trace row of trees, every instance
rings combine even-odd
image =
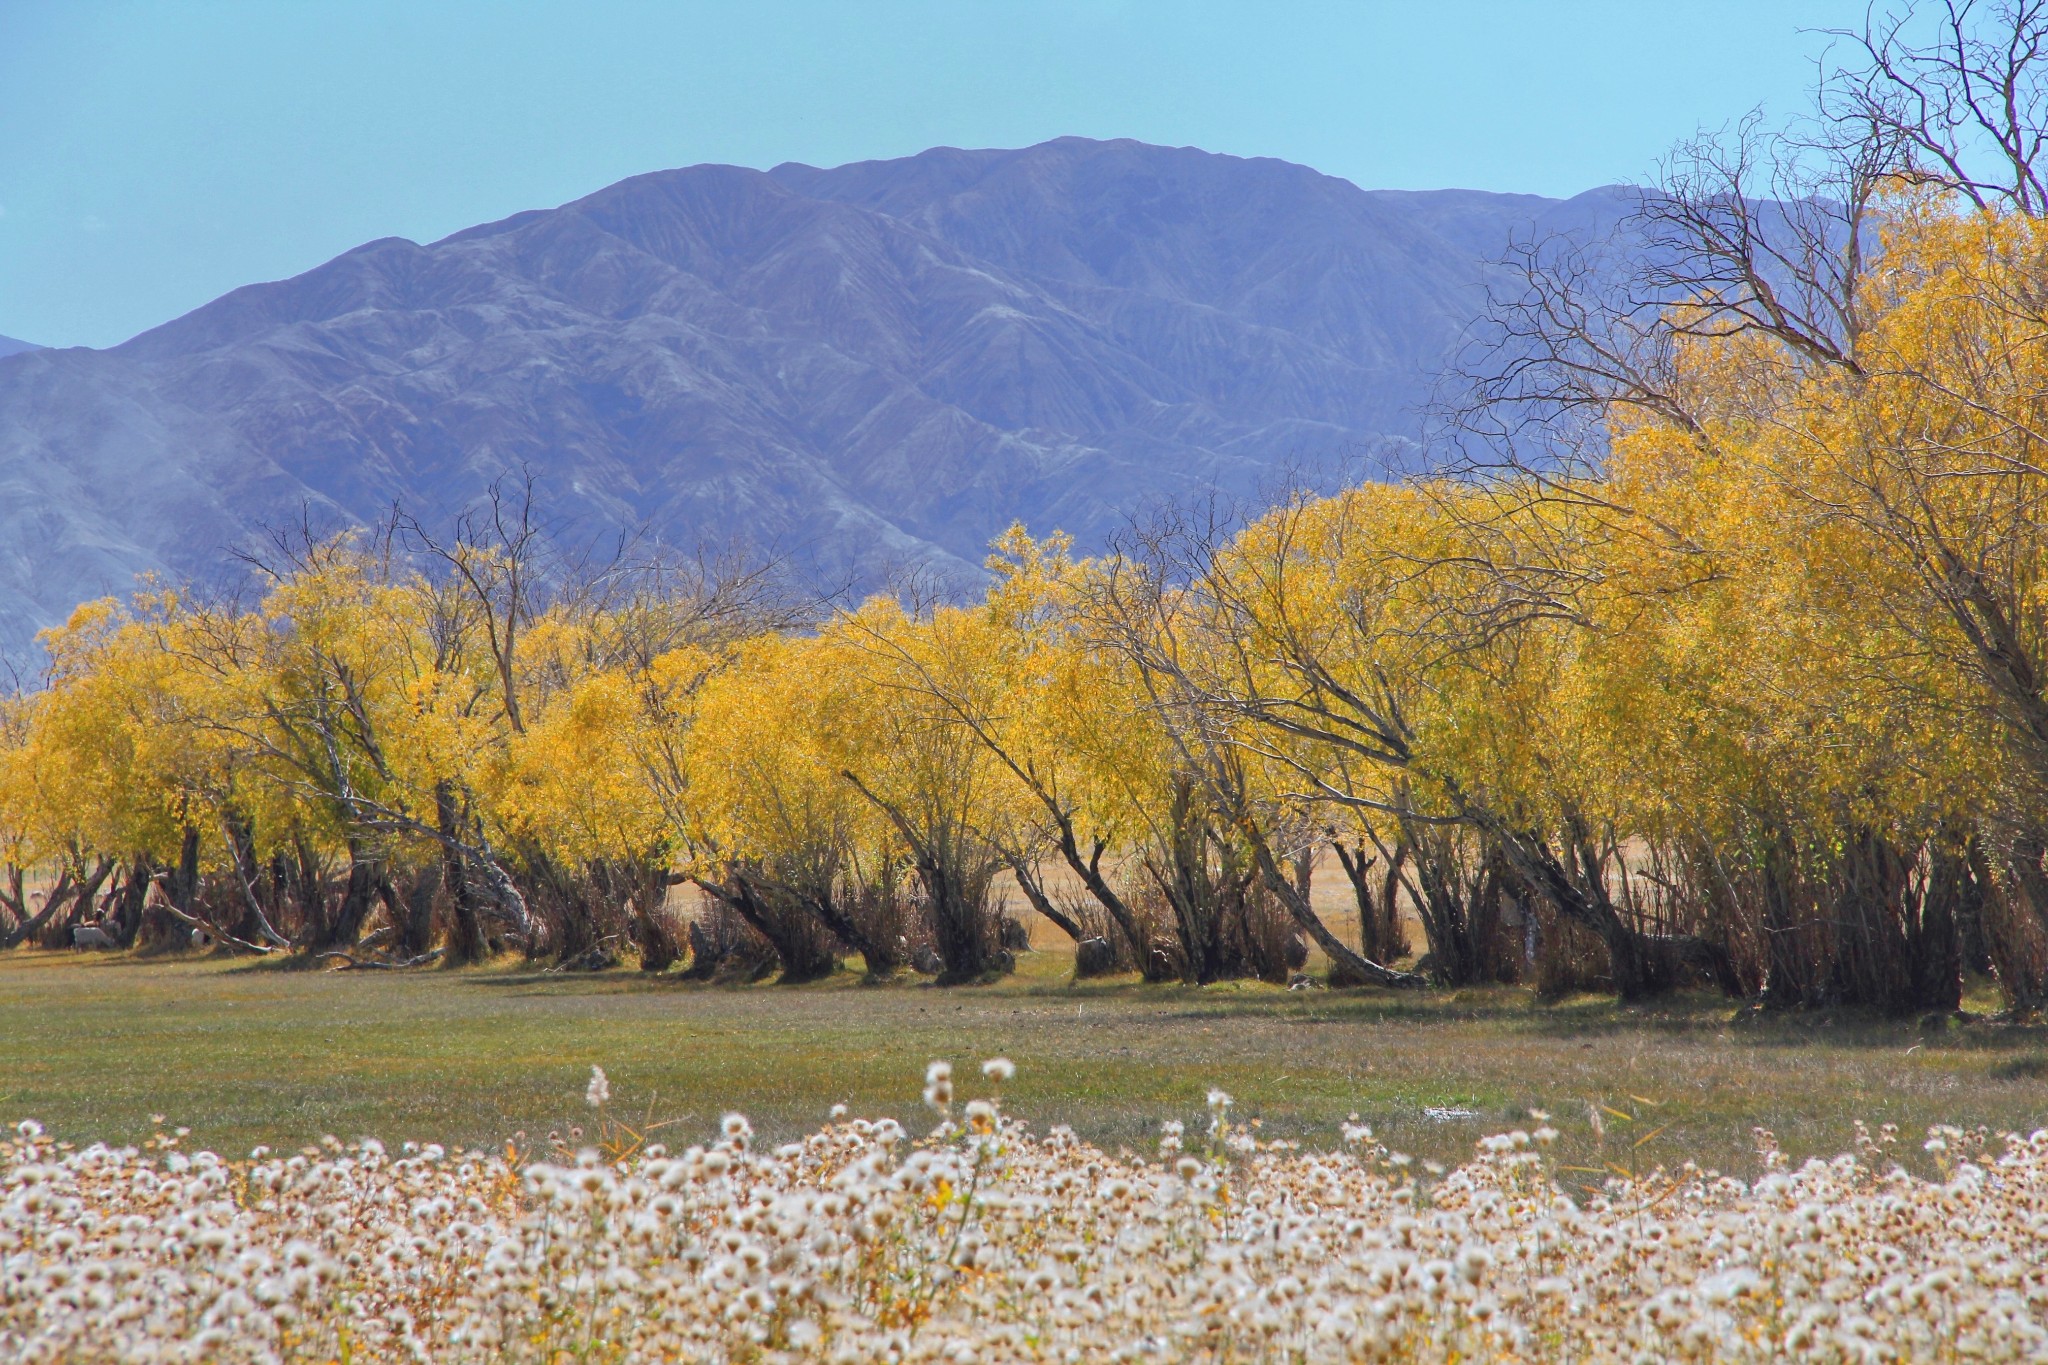
[[[532,528],[530,490],[494,502],[444,542],[405,522],[380,537],[280,538],[261,603],[204,602],[166,591],[89,604],[48,637],[49,683],[8,705],[0,764],[10,942],[72,943],[81,928],[118,946],[215,940],[238,949],[396,961],[474,961],[506,948],[567,962],[628,949],[651,971],[676,964],[812,978],[856,953],[875,976],[921,960],[962,981],[1003,969],[1017,941],[998,881],[1082,943],[1097,968],[1136,967],[1159,977],[1286,976],[1294,922],[1265,887],[1251,849],[1284,859],[1298,889],[1320,832],[1271,792],[1243,810],[1224,807],[1119,654],[1085,639],[1076,595],[1099,571],[1016,531],[1002,541],[999,585],[982,605],[913,612],[888,597],[830,616],[790,606],[766,575],[607,567],[582,575],[552,563]],[[671,889],[688,882],[723,913],[699,917],[686,943]],[[1353,951],[1306,917],[1339,955]]]
[[[248,950],[473,960],[505,946],[569,961],[628,944],[645,967],[819,975],[856,953],[876,975],[922,959],[962,982],[1004,967],[1004,887],[1077,941],[1083,966],[1200,982],[1243,973],[1283,979],[1313,941],[1339,981],[1380,985],[1530,979],[1555,990],[1602,983],[1633,999],[1698,981],[1775,1006],[1848,1003],[1898,1012],[1957,1008],[1966,972],[1990,971],[2019,1011],[2048,998],[2048,561],[2039,500],[2048,488],[2048,239],[2038,170],[2040,6],[2022,3],[1954,21],[1922,48],[1900,26],[1870,31],[1796,136],[1743,128],[1681,150],[1618,262],[1573,243],[1526,243],[1471,352],[1427,477],[1291,498],[1242,523],[1205,508],[1150,519],[1092,560],[1016,529],[998,543],[983,602],[799,611],[761,574],[562,564],[531,522],[531,495],[500,497],[445,537],[398,518],[381,538],[280,540],[260,604],[205,602],[166,592],[88,606],[49,638],[49,685],[8,706],[0,751],[4,942],[95,927],[119,944],[201,932]],[[1340,937],[1310,900],[1318,860],[1344,873],[1359,928]],[[667,907],[684,881],[716,908],[683,932]]]

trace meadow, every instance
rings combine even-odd
[[[1848,1015],[1737,1019],[1725,1000],[1679,996],[1650,1011],[1593,999],[1548,1005],[1502,987],[1427,995],[1073,982],[1064,955],[1039,951],[998,985],[943,990],[921,983],[713,987],[623,973],[283,971],[239,962],[0,957],[0,1020],[10,1051],[2,1113],[27,1116],[0,1133],[0,1354],[19,1361],[1047,1361],[2030,1360],[2048,1348],[2048,1272],[2039,1253],[2048,1207],[2048,1066],[2040,1030],[1945,1018],[1908,1026]]]
[[[1150,1145],[1163,1121],[1199,1119],[1207,1090],[1223,1087],[1268,1136],[1333,1147],[1346,1116],[1359,1113],[1390,1143],[1425,1160],[1463,1161],[1480,1135],[1521,1122],[1531,1107],[1553,1112],[1563,1153],[1594,1156],[1589,1104],[1634,1111],[1656,1102],[1649,1156],[1754,1173],[1753,1127],[1768,1126],[1795,1157],[1847,1150],[1856,1120],[1918,1134],[1934,1123],[2026,1131],[2048,1121],[2048,1030],[1943,1019],[1889,1022],[1849,1011],[1767,1015],[1703,992],[1630,1008],[1601,995],[1543,1004],[1528,990],[1497,986],[1428,993],[1284,989],[1246,981],[1197,988],[1141,983],[1134,977],[1074,981],[1071,954],[1049,947],[1022,955],[1018,973],[984,987],[940,989],[913,975],[873,987],[851,972],[802,986],[711,986],[633,972],[545,973],[522,965],[412,972],[298,970],[240,959],[141,959],[57,953],[0,954],[0,1118],[37,1118],[65,1140],[138,1143],[152,1132],[152,1114],[192,1130],[191,1141],[236,1156],[261,1143],[292,1148],[330,1135],[498,1146],[518,1133],[536,1143],[581,1121],[580,1094],[591,1065],[603,1066],[637,1119],[653,1119],[670,1145],[706,1140],[725,1111],[744,1111],[767,1141],[811,1131],[835,1102],[918,1129],[917,1080],[932,1059],[1008,1055],[1021,1066],[1011,1099],[1040,1128],[1059,1123],[1106,1147]]]

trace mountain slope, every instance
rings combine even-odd
[[[261,525],[299,517],[367,522],[399,500],[428,522],[448,517],[500,475],[532,468],[551,515],[586,530],[643,524],[677,545],[742,535],[824,575],[875,581],[895,567],[919,566],[943,583],[972,583],[986,540],[1014,518],[1098,543],[1139,502],[1215,486],[1247,493],[1288,463],[1325,460],[1413,434],[1432,371],[1478,306],[1484,267],[1513,233],[1549,222],[1610,220],[1623,202],[1609,191],[1562,203],[1524,196],[1370,193],[1298,166],[1130,143],[1066,139],[1019,151],[951,151],[831,169],[703,166],[636,177],[554,210],[527,212],[428,244],[373,241],[294,279],[244,288],[108,351],[33,351],[0,361],[0,640],[16,645],[86,596],[125,589],[136,572],[209,576]]]
[[[0,357],[41,349],[36,344],[5,336],[0,336]]]

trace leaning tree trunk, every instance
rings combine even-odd
[[[12,948],[35,937],[49,924],[64,904],[68,903],[73,889],[69,869],[61,870],[57,884],[47,895],[40,911],[29,913],[20,868],[10,868],[11,893],[7,898],[10,915],[15,921],[12,927],[0,932],[0,949]]]
[[[1387,859],[1387,867],[1379,885],[1374,887],[1367,874],[1378,859],[1361,845],[1354,850],[1333,835],[1332,844],[1352,891],[1359,918],[1360,954],[1367,960],[1384,963],[1397,960],[1408,953],[1398,919],[1400,871],[1409,856],[1406,842],[1397,842]]]
[[[642,972],[664,972],[681,958],[684,946],[666,907],[671,878],[665,867],[653,860],[642,860],[626,865],[632,884],[625,900]]]
[[[925,891],[936,946],[944,966],[937,983],[943,986],[980,981],[1006,969],[987,898],[1001,860],[989,850],[973,848],[974,839],[959,823],[941,818],[933,829],[921,831],[896,805],[879,797],[849,770],[840,775],[892,822],[911,850],[913,864]]]
[[[1102,840],[1096,839],[1091,855],[1084,857],[1080,850],[1071,814],[1055,808],[1053,812],[1059,834],[1058,847],[1063,859],[1123,936],[1130,956],[1149,979],[1153,979],[1153,959],[1137,917],[1101,871],[1101,862],[1107,847]]]
[[[111,936],[119,948],[126,949],[132,947],[141,928],[148,892],[153,876],[153,866],[146,855],[137,854],[132,860],[119,887],[110,895],[105,918]]]
[[[1051,899],[1036,871],[1025,858],[1006,852],[1004,857],[1021,892],[1035,911],[1052,923],[1064,933],[1077,945],[1088,936],[1087,931]]]
[[[1595,871],[1598,861],[1590,853],[1590,834],[1576,817],[1567,818],[1567,832],[1582,875],[1575,879],[1543,837],[1512,829],[1492,817],[1478,817],[1484,831],[1494,838],[1511,871],[1551,905],[1560,916],[1591,931],[1605,947],[1616,992],[1625,1001],[1638,1001],[1662,995],[1692,980],[1710,979],[1731,993],[1741,990],[1728,954],[1722,946],[1692,935],[1648,935],[1626,924]]]
[[[838,945],[809,910],[757,883],[739,869],[729,869],[724,881],[703,877],[693,878],[698,886],[738,914],[745,923],[766,939],[774,950],[781,967],[780,980],[789,985],[819,979],[839,970]]]
[[[48,920],[37,937],[39,945],[48,948],[69,948],[74,942],[73,931],[96,918],[96,899],[99,891],[117,865],[114,859],[101,855],[92,871],[71,890],[68,900],[69,908],[59,917]],[[52,901],[65,900],[60,892],[52,891]]]
[[[489,954],[475,893],[467,873],[466,861],[460,849],[462,817],[452,781],[442,780],[434,788],[437,826],[443,863],[442,882],[448,893],[450,914],[445,960],[453,965],[465,965],[481,961]]]
[[[1300,928],[1322,949],[1342,975],[1350,979],[1376,985],[1410,987],[1425,985],[1425,979],[1414,973],[1392,969],[1364,957],[1344,944],[1326,925],[1310,904],[1286,878],[1263,835],[1254,824],[1247,822],[1248,839],[1258,873]]]
[[[200,836],[197,827],[188,826],[183,829],[178,862],[164,873],[160,883],[164,900],[187,918],[194,917],[199,881],[198,857]],[[145,905],[137,940],[146,952],[186,948],[191,944],[190,929],[161,905]]]
[[[371,854],[358,840],[350,839],[348,843],[349,868],[340,902],[331,918],[326,921],[321,935],[305,944],[307,951],[314,953],[349,950],[355,946],[360,936],[362,926],[376,904],[378,886],[383,874],[382,862]]]
[[[884,941],[869,931],[849,913],[836,897],[830,882],[817,886],[788,888],[789,893],[813,913],[828,932],[862,957],[867,976],[873,980],[886,979],[903,965],[901,952],[894,943]]]

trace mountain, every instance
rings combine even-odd
[[[908,565],[956,588],[976,581],[985,542],[1014,518],[1097,545],[1139,503],[1213,487],[1250,494],[1290,465],[1326,463],[1414,435],[1434,371],[1480,305],[1487,265],[1516,233],[1601,225],[1627,209],[1627,192],[1604,189],[1567,201],[1466,191],[1373,193],[1298,165],[1117,141],[1060,140],[1021,150],[944,150],[835,168],[698,166],[635,177],[553,210],[529,211],[422,246],[396,237],[368,243],[294,279],[245,287],[110,350],[35,350],[0,358],[0,641],[16,646],[85,597],[128,589],[137,573],[211,577],[266,523],[372,521],[397,501],[428,523],[447,520],[500,476],[532,469],[549,516],[586,531],[642,525],[677,546],[742,536],[820,574],[872,581]]]
[[[40,349],[36,344],[0,335],[0,357]]]

